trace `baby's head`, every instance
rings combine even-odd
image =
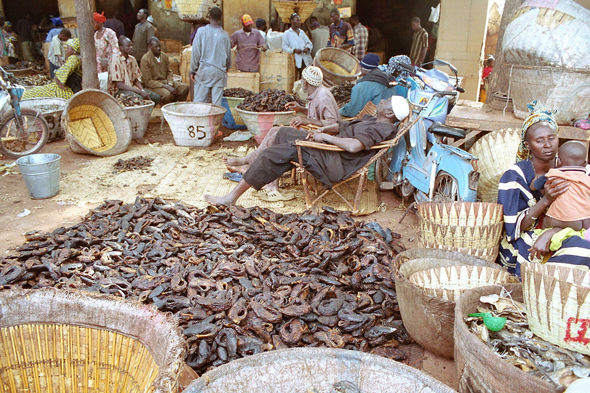
[[[560,146],[558,152],[558,160],[557,165],[558,167],[567,166],[586,166],[586,152],[587,154],[586,146],[582,142],[578,141],[567,141]]]

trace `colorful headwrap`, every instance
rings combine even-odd
[[[5,27],[12,27],[12,23],[8,21],[5,21],[4,26]]]
[[[554,117],[555,111],[547,111],[542,104],[536,100],[527,105],[530,115],[524,120],[521,137],[521,142],[517,152],[517,162],[525,160],[530,158],[530,150],[525,146],[527,130],[532,126],[540,122],[546,122],[548,126],[557,132],[559,129]]]
[[[80,42],[79,38],[71,38],[67,40],[66,44],[78,53],[80,53]]]
[[[106,17],[104,16],[104,12],[103,12],[100,14],[96,12],[94,12],[93,17],[94,21],[98,22],[99,23],[105,23],[106,21]]]
[[[396,72],[400,73],[401,78],[406,79],[410,77],[408,71],[404,68],[399,65],[404,64],[411,67],[412,63],[409,57],[405,55],[399,55],[390,58],[388,63],[387,72],[388,74],[392,75]]]

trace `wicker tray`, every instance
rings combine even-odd
[[[174,319],[158,311],[152,306],[147,306],[113,297],[82,292],[58,290],[52,288],[43,290],[5,291],[0,294],[0,378],[0,391],[5,392],[143,392],[177,392],[179,375],[182,371],[185,344],[178,332],[178,327]]]
[[[546,264],[523,262],[521,268],[523,284],[524,302],[528,318],[530,330],[538,336],[559,346],[590,355],[590,334],[586,331],[590,321],[590,271],[566,264]]]
[[[423,289],[425,293],[443,300],[457,301],[462,293],[470,289],[490,285],[514,282],[511,274],[503,270],[498,266],[497,268],[482,266],[445,266],[443,267],[437,267],[416,272],[409,277],[409,281],[413,284]]]
[[[318,5],[318,1],[314,0],[305,1],[281,0],[273,0],[272,3],[274,6],[283,23],[290,23],[290,16],[294,13],[298,13],[300,17],[302,22],[305,22],[311,15]]]
[[[506,170],[516,162],[516,155],[520,141],[520,137],[521,131],[508,129],[489,133],[476,142],[472,147],[469,152],[479,158],[478,165],[480,176],[478,184],[478,198],[485,202],[497,203],[497,197],[499,180]]]
[[[489,225],[503,222],[503,206],[495,203],[475,202],[452,202],[440,203],[431,202],[427,203],[422,203],[417,206],[418,214],[421,218],[445,225],[464,226]]]

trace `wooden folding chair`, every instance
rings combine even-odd
[[[362,193],[370,166],[388,152],[390,148],[396,145],[401,138],[406,134],[417,121],[419,117],[415,117],[417,118],[410,122],[408,117],[403,123],[403,128],[398,132],[394,138],[372,147],[371,150],[377,150],[377,153],[362,167],[345,180],[335,184],[329,189],[317,191],[313,199],[309,183],[308,175],[312,176],[304,167],[302,151],[303,147],[329,151],[342,152],[346,150],[331,144],[300,140],[296,142],[298,157],[298,162],[292,162],[295,164],[297,173],[299,173],[304,189],[307,208],[311,208],[315,205],[325,196],[332,191],[341,198],[351,210],[353,215],[358,214],[359,207]],[[343,186],[351,187],[348,183],[358,177],[359,179],[352,205],[343,194],[336,189]]]

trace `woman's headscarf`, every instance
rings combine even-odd
[[[399,55],[390,58],[388,63],[387,72],[388,74],[392,75],[396,72],[399,72],[401,78],[406,79],[410,77],[410,75],[408,71],[399,64],[403,64],[411,67],[412,65],[411,61],[409,57],[405,55]]]
[[[549,127],[558,132],[558,126],[555,120],[554,115],[556,111],[547,111],[542,104],[536,100],[527,105],[530,114],[524,121],[521,136],[521,142],[517,154],[517,162],[525,160],[530,158],[530,150],[525,145],[527,132],[530,127],[540,122],[546,122]]]
[[[71,38],[67,40],[66,44],[79,54],[80,52],[80,43],[79,38]]]
[[[8,21],[5,21],[4,25],[2,26],[5,27],[12,27],[12,23]]]
[[[101,23],[101,24],[106,22],[106,17],[104,16],[104,12],[103,12],[100,14],[96,12],[94,12],[93,17],[94,21],[98,22],[96,23]]]

